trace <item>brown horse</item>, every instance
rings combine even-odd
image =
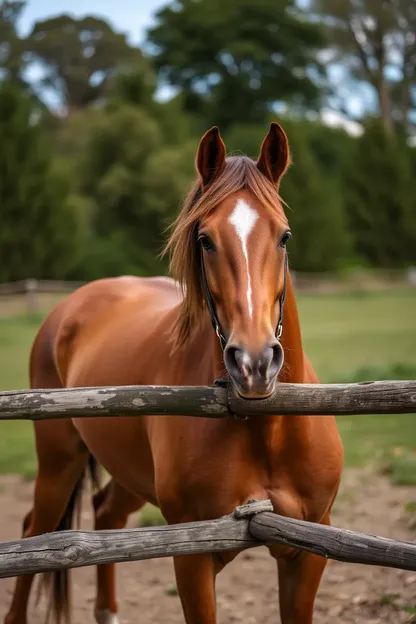
[[[33,387],[65,387],[142,384],[206,385],[227,373],[237,392],[246,399],[265,397],[278,390],[277,382],[310,383],[319,381],[303,351],[294,291],[287,265],[286,243],[291,236],[277,187],[290,161],[286,135],[278,124],[273,123],[262,145],[257,163],[246,157],[226,158],[224,144],[216,127],[209,130],[200,141],[197,158],[198,179],[175,224],[168,246],[173,276],[177,279],[124,277],[96,281],[79,289],[54,309],[40,329],[32,350],[31,377]],[[114,477],[95,497],[96,528],[118,528],[124,525],[129,514],[147,501],[158,505],[169,523],[211,519],[227,514],[250,498],[270,498],[277,513],[328,525],[341,474],[343,451],[334,417],[280,416],[222,420],[159,416],[136,418],[75,419],[71,421],[40,422],[35,425],[39,465],[34,508],[25,520],[24,535],[33,535],[68,526],[80,479],[91,455]],[[314,600],[327,561],[322,557],[281,545],[270,547],[270,554],[277,560],[281,619],[284,624],[311,624]],[[175,557],[175,574],[187,624],[216,624],[215,577],[238,552]],[[104,624],[117,622],[113,566],[100,566],[95,620]],[[19,578],[6,624],[25,624],[31,577]],[[59,616],[67,606],[66,574],[61,572],[56,587],[55,606]]]

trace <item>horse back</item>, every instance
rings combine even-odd
[[[75,361],[86,361],[90,352],[99,345],[104,346],[104,342],[113,341],[121,347],[134,337],[134,341],[140,341],[140,337],[145,338],[149,328],[161,313],[165,314],[179,303],[181,295],[177,285],[172,279],[163,277],[145,278],[129,276],[110,278],[93,281],[76,290],[57,305],[46,318],[37,335],[31,352],[31,369],[33,377],[42,360],[44,365],[53,366],[63,387],[71,385],[71,371],[74,367]],[[116,350],[113,344],[110,350],[115,354]]]

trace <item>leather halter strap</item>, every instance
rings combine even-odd
[[[199,249],[199,255],[202,280],[207,304],[211,319],[212,325],[219,339],[223,352],[227,343],[227,339],[223,332],[216,312],[215,305],[209,286],[206,274],[204,262],[202,245],[198,241]],[[283,329],[284,305],[286,293],[288,266],[288,255],[286,250],[285,252],[284,269],[284,279],[282,292],[279,299],[279,305],[280,309],[279,314],[279,318],[275,333],[276,338],[280,339]]]
[[[210,314],[212,324],[215,331],[219,339],[221,346],[223,352],[227,344],[227,340],[222,331],[216,311],[215,306],[211,292],[209,287],[205,269],[204,261],[203,256],[203,250],[202,245],[198,243],[200,250],[200,263],[202,279],[203,284],[204,288],[206,301]]]

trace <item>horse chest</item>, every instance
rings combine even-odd
[[[195,519],[206,519],[230,513],[235,506],[245,503],[250,499],[271,498],[276,513],[302,519],[321,521],[333,499],[338,485],[338,471],[328,470],[328,465],[319,454],[313,452],[293,436],[289,437],[277,428],[273,431],[256,423],[232,422],[203,425],[185,445],[188,450],[178,453],[174,463],[166,462],[167,454],[163,453],[163,463],[157,470],[159,477],[159,495],[161,500],[173,502],[175,507],[175,519],[185,514]],[[185,437],[189,435],[191,424],[187,422],[187,429],[183,433]],[[173,441],[170,437],[171,450]]]

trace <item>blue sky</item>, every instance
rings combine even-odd
[[[145,31],[152,23],[152,16],[157,9],[167,4],[167,0],[69,0],[65,1],[55,0],[28,0],[27,4],[21,19],[20,28],[24,35],[29,31],[36,20],[42,19],[66,12],[78,17],[88,14],[93,14],[104,18],[111,22],[114,27],[125,32],[132,43],[141,43],[144,38]]]

